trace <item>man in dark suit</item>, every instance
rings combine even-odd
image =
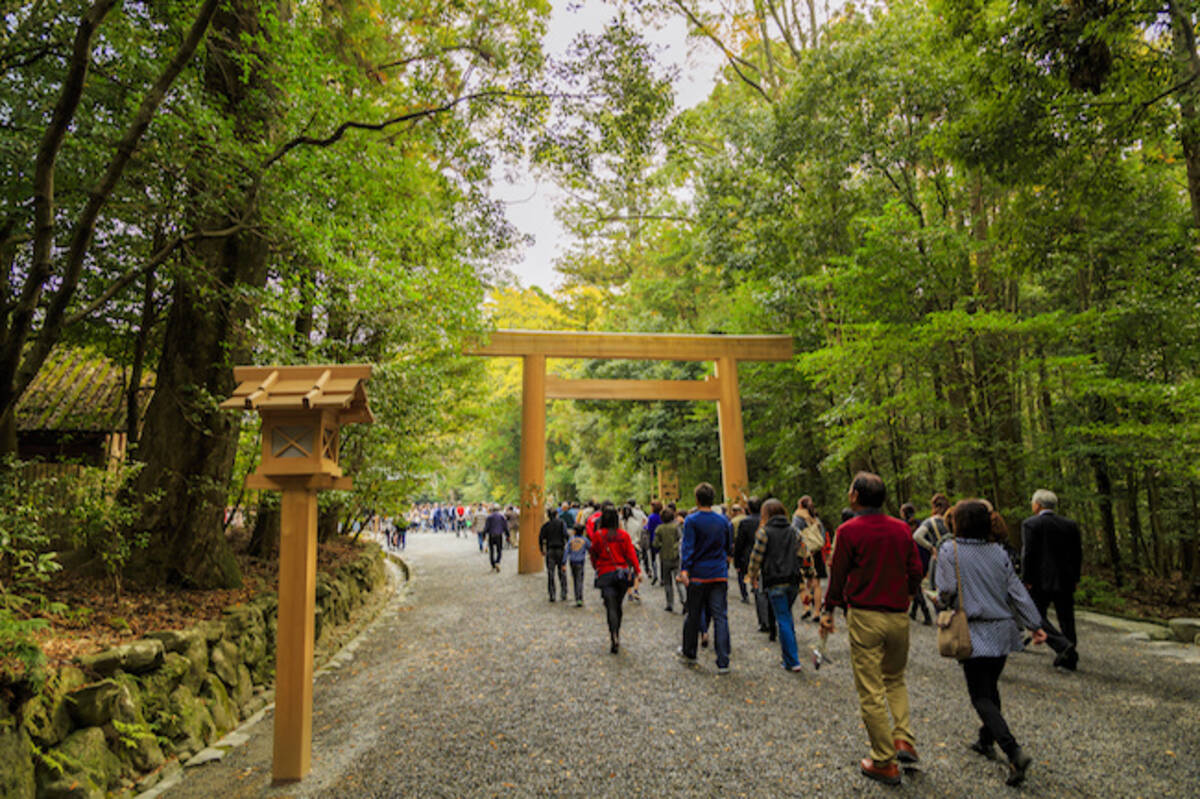
[[[1074,592],[1079,581],[1081,565],[1081,534],[1075,522],[1056,513],[1058,499],[1052,491],[1040,489],[1033,494],[1031,505],[1034,515],[1024,520],[1021,527],[1022,543],[1021,563],[1022,578],[1044,620],[1050,603],[1054,605],[1061,632],[1047,621],[1044,626],[1049,644],[1057,653],[1054,666],[1074,671],[1077,663],[1074,605]]]

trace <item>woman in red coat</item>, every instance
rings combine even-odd
[[[640,571],[638,557],[629,534],[621,528],[617,509],[610,503],[605,503],[598,522],[590,536],[590,554],[596,575],[595,586],[600,589],[606,610],[611,642],[610,651],[615,655],[619,650],[619,635],[622,618],[622,602],[631,585],[635,585],[640,577]]]

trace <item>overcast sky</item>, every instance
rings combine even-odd
[[[521,170],[514,182],[497,181],[495,193],[505,203],[509,219],[521,232],[534,237],[534,243],[521,251],[512,267],[524,286],[537,285],[550,291],[560,283],[553,266],[555,259],[565,252],[570,242],[553,215],[558,192],[551,182],[536,179],[529,170]],[[686,39],[686,26],[680,19],[676,19],[660,30],[648,28],[642,34],[663,48],[661,56],[664,61],[679,67],[679,77],[675,85],[677,109],[690,107],[707,98],[722,60],[719,52],[707,43]],[[599,32],[616,14],[616,7],[601,0],[584,0],[580,2],[556,0],[544,44],[547,55],[563,57],[573,37],[582,32]]]

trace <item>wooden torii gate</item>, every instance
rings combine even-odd
[[[785,335],[709,335],[497,330],[487,344],[468,351],[469,356],[520,357],[523,361],[520,472],[521,509],[518,573],[534,573],[543,570],[535,533],[543,523],[547,399],[717,401],[718,415],[723,490],[728,502],[748,486],[741,404],[738,385],[738,362],[743,360],[776,361],[789,360],[793,354],[792,338]],[[704,380],[651,380],[565,379],[546,374],[546,358],[578,358],[689,361],[714,361],[716,374]]]

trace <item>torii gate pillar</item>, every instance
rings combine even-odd
[[[543,520],[546,440],[546,357],[539,353],[522,356],[522,419],[520,453],[520,534],[518,540],[518,572],[522,574],[538,572],[542,569],[540,551],[538,545],[538,534]]]
[[[726,502],[732,502],[748,489],[748,471],[745,450],[743,421],[738,382],[737,361],[729,356],[715,360],[715,375],[719,388],[718,411],[719,442],[722,467],[722,483]]]

